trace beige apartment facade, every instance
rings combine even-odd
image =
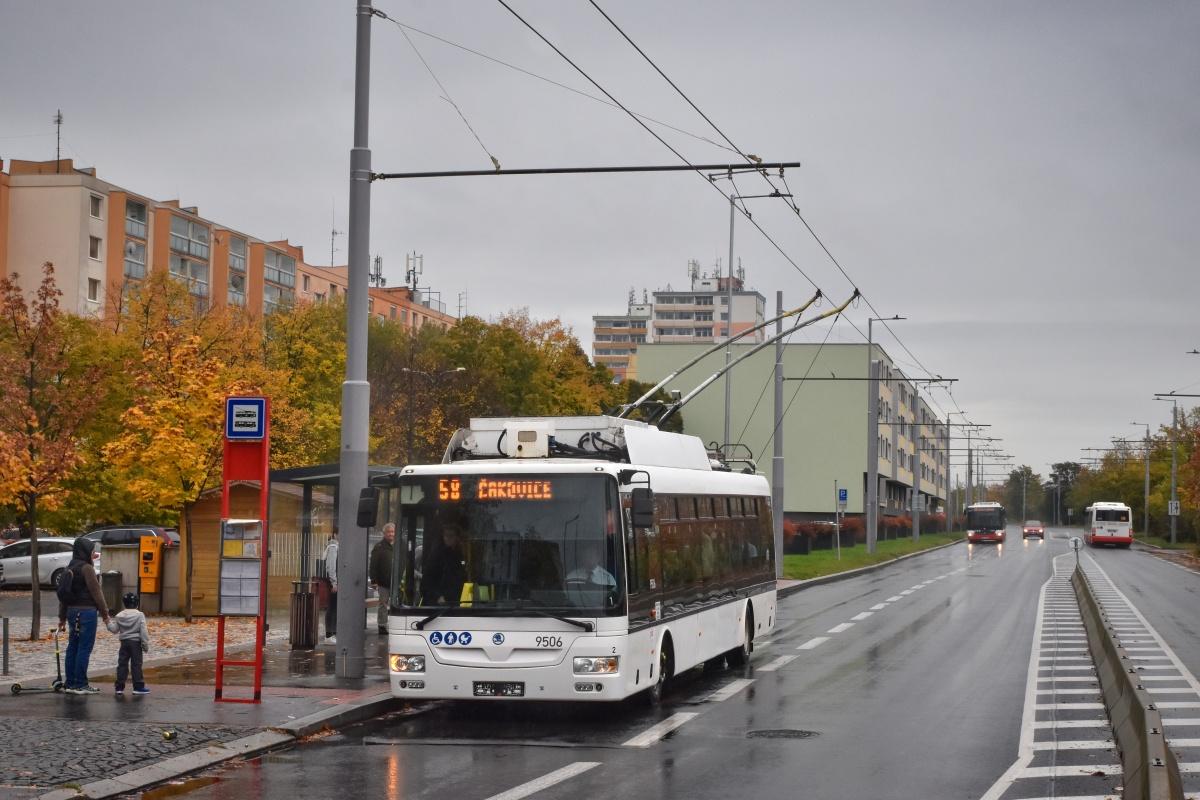
[[[111,315],[126,285],[144,280],[153,270],[166,271],[188,287],[199,308],[237,306],[256,314],[266,314],[299,301],[319,302],[344,294],[347,284],[345,267],[319,268],[305,264],[303,247],[284,241],[266,241],[200,215],[197,207],[184,207],[176,200],[157,201],[98,178],[94,168],[77,168],[70,159],[44,162],[20,161],[0,162],[0,273],[16,275],[27,292],[39,284],[43,263],[52,262],[64,311],[102,318]],[[417,327],[432,321],[445,329],[456,322],[438,304],[406,289],[371,288],[371,313]]]

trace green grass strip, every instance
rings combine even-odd
[[[784,577],[791,579],[806,579],[833,574],[892,560],[904,555],[943,545],[963,538],[963,533],[922,533],[919,542],[914,543],[910,537],[877,542],[876,553],[868,554],[865,544],[861,543],[852,548],[842,548],[840,561],[835,550],[819,550],[806,555],[788,554],[784,556]]]

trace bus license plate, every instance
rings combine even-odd
[[[502,682],[494,681],[480,682],[473,682],[473,694],[477,697],[523,697],[525,692],[525,684],[521,682]]]

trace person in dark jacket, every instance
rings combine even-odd
[[[376,586],[378,599],[377,616],[377,626],[379,634],[386,634],[390,605],[390,584],[393,565],[395,530],[395,524],[389,522],[382,527],[382,538],[371,551],[368,574],[370,581]]]
[[[456,606],[460,605],[462,590],[467,578],[467,573],[461,533],[456,525],[448,524],[442,530],[442,545],[434,552],[424,572],[422,589],[424,605],[443,605]]]
[[[74,542],[71,560],[68,565],[72,580],[69,601],[60,601],[59,616],[59,631],[70,629],[66,658],[65,693],[80,695],[96,694],[101,690],[88,684],[87,671],[95,640],[98,616],[107,625],[109,621],[109,613],[92,560],[95,543],[81,536]]]

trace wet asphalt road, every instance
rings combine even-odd
[[[683,675],[661,708],[649,709],[637,697],[618,705],[433,704],[419,713],[376,720],[298,747],[202,777],[180,789],[189,800],[230,800],[248,797],[494,798],[527,796],[516,790],[532,781],[564,779],[535,795],[540,798],[576,797],[723,798],[748,796],[823,798],[979,798],[1016,758],[1039,591],[1052,573],[1051,556],[1067,551],[1065,534],[1053,531],[1047,541],[1012,539],[1004,546],[959,544],[856,578],[803,591],[780,602],[780,619],[768,645],[757,648],[749,668]],[[659,724],[679,725],[663,738],[642,735]]]

